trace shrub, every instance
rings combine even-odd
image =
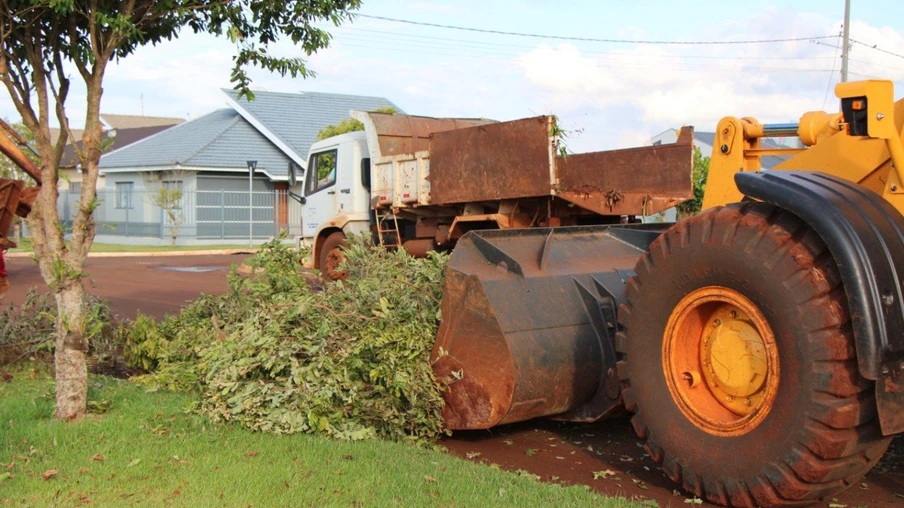
[[[38,355],[48,360],[54,348],[56,337],[56,317],[57,307],[51,294],[39,293],[33,287],[27,294],[24,303],[18,308],[12,305],[0,314],[0,365],[10,364],[26,357]],[[88,309],[85,330],[89,344],[89,366],[93,367],[99,364],[108,364],[122,361],[122,344],[119,338],[109,302],[89,294],[87,301]]]
[[[11,305],[0,315],[0,366],[13,363],[23,358],[42,352],[52,351],[55,338],[55,327],[56,305],[51,295],[37,293],[35,289],[30,289],[21,307],[17,308]]]

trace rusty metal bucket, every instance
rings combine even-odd
[[[621,402],[615,369],[614,338],[617,306],[623,301],[623,289],[639,256],[665,228],[663,224],[479,231],[473,231],[460,238],[447,267],[442,308],[443,317],[432,355],[434,373],[446,384],[444,418],[448,429],[481,429],[543,416],[575,421],[596,421],[619,407]]]

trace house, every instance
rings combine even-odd
[[[160,123],[156,125],[116,128],[108,128],[102,133],[101,144],[106,150],[101,156],[102,159],[110,151],[122,148],[169,128],[176,124],[168,124]],[[82,175],[78,169],[79,161],[76,150],[81,148],[83,142],[78,138],[75,143],[70,143],[65,147],[59,168],[60,174],[59,190],[67,190],[75,194],[80,193]],[[105,184],[103,175],[99,175],[97,189],[103,189]],[[154,117],[128,117],[132,118],[156,118]],[[119,117],[123,115],[107,115]],[[179,124],[184,120],[179,119]]]
[[[185,122],[184,118],[172,117],[163,117],[136,115],[102,114],[100,118],[105,130],[116,129],[129,129],[149,127],[167,127],[177,125]]]
[[[117,114],[101,113],[100,118],[104,131],[115,129],[127,129],[145,127],[159,127],[176,125],[185,121],[184,119],[173,117],[162,117],[138,115],[121,115]],[[71,129],[71,135],[74,137],[68,142],[76,141],[80,139],[83,134],[83,129]],[[60,134],[60,128],[50,128],[51,143],[55,143]]]
[[[182,242],[219,243],[229,239],[268,238],[283,228],[300,234],[300,205],[291,198],[288,180],[288,166],[291,161],[305,169],[307,152],[320,129],[348,117],[350,109],[371,110],[386,107],[399,108],[385,98],[312,92],[286,93],[255,91],[255,100],[239,99],[236,91],[223,89],[227,107],[157,133],[132,144],[105,154],[100,163],[100,172],[107,179],[101,207],[95,213],[99,236],[169,238],[167,231],[175,228]],[[169,211],[153,202],[162,189],[178,189],[183,196],[175,226]],[[249,200],[249,160],[256,163],[252,182],[253,200]]]

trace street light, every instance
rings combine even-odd
[[[253,175],[257,165],[257,161],[247,160],[247,165],[249,172],[249,248],[252,248],[253,230]]]

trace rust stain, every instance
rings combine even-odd
[[[547,416],[573,421],[594,421],[614,411],[621,402],[614,374],[615,356],[608,330],[614,326],[615,298],[622,298],[623,277],[619,271],[632,268],[642,249],[608,235],[606,226],[560,229],[539,228],[502,231],[472,231],[461,238],[447,266],[442,306],[442,321],[432,355],[434,373],[446,387],[444,417],[448,429],[485,429],[497,425]],[[611,309],[608,318],[603,316],[605,308]]]

